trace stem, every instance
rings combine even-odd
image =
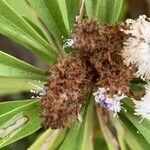
[[[81,0],[80,3],[79,15],[77,16],[76,21],[79,23],[81,20],[83,15],[84,9],[85,0]]]
[[[119,150],[120,148],[120,147],[116,138],[110,130],[107,125],[104,119],[104,117],[102,113],[102,110],[98,107],[96,107],[96,110],[97,114],[100,127],[106,141],[108,145],[109,150]]]

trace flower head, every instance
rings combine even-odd
[[[98,88],[98,90],[94,93],[93,94],[95,97],[96,104],[97,103],[103,108],[109,111],[112,111],[113,112],[113,116],[116,117],[117,117],[117,115],[121,110],[122,106],[121,108],[121,100],[126,97],[124,94],[119,91],[118,94],[116,94],[111,97],[109,97],[108,93],[107,95],[108,89],[107,90],[104,88]]]
[[[140,77],[143,79],[150,79],[150,33],[150,19],[144,15],[142,16],[138,16],[140,17],[136,20],[128,19],[126,22],[128,28],[130,28],[126,30],[122,30],[124,33],[129,35],[129,37],[124,43],[124,48],[123,55],[125,64],[129,66],[131,63],[131,65],[135,65],[137,68],[138,69],[135,75],[138,77]]]
[[[150,119],[150,82],[147,82],[149,83],[145,86],[146,88],[146,95],[145,93],[144,97],[141,98],[141,101],[137,101],[133,102],[135,103],[135,113],[134,114],[138,116],[141,116],[142,118],[141,122],[144,118]]]
[[[56,129],[65,127],[75,118],[79,120],[80,121],[82,121],[82,118],[79,113],[80,107],[84,102],[84,94],[88,87],[89,83],[88,79],[87,78],[87,73],[88,73],[84,64],[83,64],[81,59],[76,55],[74,56],[68,56],[61,58],[52,66],[51,65],[48,71],[47,70],[48,81],[45,85],[44,90],[45,88],[45,94],[41,96],[40,107],[40,114],[43,118],[44,120],[42,124],[45,128],[51,127],[52,129]]]
[[[133,73],[132,69],[126,65],[124,64],[122,54],[124,38],[128,36],[123,32],[119,30],[123,28],[124,28],[125,24],[106,25],[102,25],[98,24],[95,20],[89,18],[85,18],[80,23],[76,24],[75,29],[76,30],[72,33],[72,37],[76,40],[74,44],[74,48],[79,55],[86,64],[87,64],[88,70],[92,70],[89,72],[93,75],[90,76],[93,77],[92,82],[94,81],[94,84],[98,87],[102,87],[109,88],[109,91],[110,95],[114,95],[118,90],[119,89],[124,93],[127,95],[129,94],[129,90],[130,80],[132,79]]]

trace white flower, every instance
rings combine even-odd
[[[37,96],[31,96],[31,98],[36,98],[40,99],[45,93],[45,92],[44,88],[41,87],[33,83],[29,82],[28,84],[32,85],[34,88],[30,90],[31,93]]]
[[[144,97],[142,97],[140,101],[136,101],[134,102],[135,104],[135,113],[134,114],[138,116],[141,116],[142,118],[142,120],[141,121],[146,118],[149,119],[150,119],[150,82],[147,82],[149,83],[145,86],[146,88],[146,95],[145,93]]]
[[[128,67],[130,64],[134,64],[138,69],[138,70],[135,75],[138,77],[140,77],[143,79],[150,79],[150,19],[143,15],[144,16],[139,16],[139,17],[136,21],[131,19],[129,19],[126,21],[127,25],[129,28],[128,30],[120,30],[127,34],[131,34],[131,38],[130,36],[124,43],[123,57],[125,63]]]
[[[93,92],[93,96],[95,96],[95,99],[96,103],[97,103],[103,108],[109,111],[112,111],[113,113],[113,117],[117,117],[119,115],[117,115],[121,110],[122,106],[121,105],[121,100],[126,97],[124,94],[119,91],[118,94],[113,95],[113,97],[109,97],[107,93],[107,92],[109,89],[106,90],[105,88],[98,88],[98,89],[94,94]]]
[[[63,46],[63,49],[70,47],[72,47],[75,42],[75,39],[71,38],[69,39],[64,39],[64,43],[65,42]]]

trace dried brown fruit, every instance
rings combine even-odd
[[[59,61],[48,69],[47,73],[48,81],[45,87],[45,95],[42,96],[41,101],[41,115],[44,119],[43,125],[45,128],[50,127],[54,129],[64,127],[70,123],[73,118],[77,118],[80,108],[80,107],[84,102],[84,96],[86,89],[92,86],[93,88],[102,87],[109,89],[108,95],[112,96],[120,91],[127,95],[129,94],[130,81],[133,75],[133,71],[127,66],[123,63],[123,59],[122,55],[123,47],[124,40],[126,39],[127,35],[119,29],[127,28],[125,24],[117,24],[108,26],[108,25],[100,26],[97,22],[87,18],[81,22],[76,25],[74,33],[72,34],[71,45],[73,44],[76,54],[73,56],[67,56],[58,60]],[[70,44],[68,42],[65,46]]]
[[[79,112],[80,106],[84,101],[83,102],[83,98],[89,82],[87,79],[87,71],[85,65],[83,64],[81,59],[77,56],[66,56],[68,57],[61,58],[57,63],[50,67],[47,73],[48,75],[48,82],[45,86],[45,95],[42,96],[40,105],[41,111],[40,110],[41,115],[44,119],[43,125],[45,128],[50,127],[54,129],[63,127],[67,125],[73,118],[77,118]]]
[[[95,20],[94,22],[92,19],[87,18],[80,23],[76,25],[76,29],[72,35],[75,40],[75,42],[74,47],[84,61],[88,63],[91,68],[92,66],[94,71],[95,70],[97,74],[97,78],[95,83],[97,86],[102,87],[109,88],[110,94],[111,95],[116,94],[120,89],[124,94],[129,94],[129,87],[130,81],[132,77],[133,71],[123,63],[122,53],[123,49],[123,43],[127,36],[125,33],[120,30],[121,29],[126,28],[126,24],[105,25],[104,26],[97,24]]]

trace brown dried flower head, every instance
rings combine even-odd
[[[109,88],[110,95],[116,94],[119,90],[126,94],[129,94],[129,86],[131,78],[133,73],[123,62],[122,52],[123,50],[123,43],[124,41],[127,37],[127,35],[123,32],[120,30],[126,28],[126,26],[124,23],[120,24],[110,25],[105,25],[103,26],[96,23],[98,22],[91,20],[93,19],[86,18],[88,19],[85,19],[80,23],[76,25],[76,27],[75,31],[72,35],[75,40],[74,48],[76,49],[76,50],[85,61],[91,66],[95,69],[98,74],[97,77],[97,81],[94,83],[98,86],[102,87]]]
[[[47,73],[48,78],[48,82],[45,86],[45,94],[41,99],[41,115],[44,119],[43,125],[45,128],[50,127],[54,129],[63,127],[67,125],[73,118],[77,118],[77,117],[79,113],[80,105],[84,102],[83,99],[84,94],[86,89],[87,89],[88,81],[86,78],[87,73],[86,68],[82,62],[82,60],[77,56],[68,56],[63,58],[59,59],[57,63],[50,67]]]
[[[77,118],[79,113],[80,107],[84,102],[84,96],[86,89],[92,86],[93,88],[102,87],[107,90],[108,94],[110,97],[121,92],[128,96],[129,92],[130,81],[134,72],[130,68],[123,63],[124,60],[122,56],[123,50],[123,44],[128,35],[120,30],[126,28],[126,24],[104,25],[104,26],[97,24],[97,22],[88,18],[75,25],[75,30],[72,35],[71,44],[68,39],[64,47],[69,46],[73,44],[73,46],[76,52],[74,56],[69,55],[65,57],[58,60],[54,65],[49,67],[49,69],[47,73],[48,81],[45,87],[45,95],[42,96],[41,101],[41,115],[44,119],[43,126],[47,128],[48,127],[55,129],[64,127],[70,123],[73,118]]]

